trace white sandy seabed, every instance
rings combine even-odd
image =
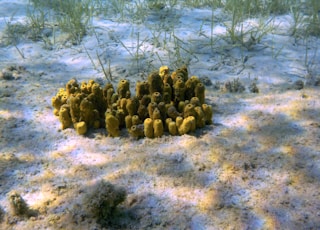
[[[216,52],[207,48],[196,42],[190,43],[197,58],[192,58],[188,67],[191,75],[208,78],[214,83],[238,78],[247,88],[244,93],[230,93],[215,89],[214,85],[206,86],[206,102],[214,107],[213,123],[191,135],[175,136],[166,135],[160,138],[134,140],[123,130],[120,138],[110,138],[104,129],[95,130],[84,136],[77,135],[73,129],[60,130],[60,124],[51,107],[51,97],[74,76],[79,82],[93,79],[104,78],[102,72],[94,69],[82,45],[66,47],[55,47],[51,50],[45,49],[42,42],[23,41],[16,46],[24,53],[24,60],[13,46],[0,46],[0,69],[15,66],[17,70],[11,80],[0,79],[0,185],[1,229],[98,229],[102,227],[93,219],[81,214],[80,205],[86,189],[101,179],[126,189],[127,199],[116,209],[117,213],[109,222],[105,229],[314,229],[320,229],[320,90],[313,77],[319,76],[319,52],[314,52],[320,44],[319,38],[310,38],[310,52],[314,53],[312,71],[314,76],[310,77],[305,62],[305,46],[299,41],[288,35],[290,15],[275,17],[278,27],[276,33],[264,36],[262,42],[249,51],[230,47]],[[93,57],[97,50],[105,62],[110,56],[114,85],[122,78],[130,79],[132,88],[141,75],[130,72],[132,61],[126,49],[112,39],[112,34],[128,44],[135,43],[130,34],[131,24],[114,22],[96,17],[93,22],[96,27],[99,43],[93,35],[86,36],[82,42]],[[202,19],[211,18],[211,11],[204,9],[187,9],[181,13],[176,25],[176,36],[195,41],[200,38],[195,28],[200,28]],[[7,194],[14,190],[19,192],[30,208],[37,211],[37,215],[29,218],[11,216]],[[14,20],[23,20],[26,14],[25,7],[27,1],[0,1],[0,32],[5,30],[5,18],[10,18],[12,9],[16,11]],[[253,94],[247,89],[254,78],[260,91]],[[148,37],[148,29],[139,26],[140,37]],[[302,89],[296,90],[296,80],[302,80],[305,85]],[[202,32],[210,34],[210,26],[204,23]],[[146,53],[150,52],[152,44],[146,40]],[[247,62],[240,62],[245,55]],[[217,34],[222,27],[216,26]],[[276,51],[280,51],[276,56],[272,53]]]

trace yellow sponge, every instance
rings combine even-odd
[[[144,135],[149,138],[153,138],[154,134],[153,125],[153,120],[150,118],[146,118],[144,121]]]
[[[87,126],[85,122],[83,121],[76,123],[75,126],[76,132],[80,135],[84,135],[87,131]]]
[[[161,119],[157,119],[153,121],[154,137],[161,137],[163,135],[164,129],[163,124]]]
[[[118,137],[120,135],[119,126],[119,122],[118,118],[111,113],[107,111],[105,120],[106,124],[106,128],[108,132],[108,135],[112,137]]]

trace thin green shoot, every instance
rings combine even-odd
[[[101,60],[99,56],[98,51],[96,51],[96,55],[98,59],[100,65],[104,74],[104,75],[109,82],[113,81],[112,80],[112,76],[113,75],[109,74],[108,73],[105,69]]]
[[[91,62],[91,63],[95,70],[97,70],[97,68],[92,58],[87,49],[85,45],[83,45],[83,47],[87,55]]]

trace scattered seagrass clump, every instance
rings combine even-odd
[[[245,91],[245,86],[240,82],[239,78],[235,79],[231,80],[233,81],[227,81],[224,85],[224,87],[227,92],[234,93],[243,93],[241,92]]]
[[[127,196],[127,192],[123,187],[119,187],[112,184],[106,181],[102,180],[92,186],[88,188],[84,191],[85,195],[80,205],[80,211],[77,207],[74,211],[78,214],[78,211],[82,212],[81,216],[96,218],[98,223],[104,225],[108,223],[112,219],[116,213],[117,206],[125,200]]]
[[[146,81],[137,81],[135,88],[135,95],[131,95],[129,81],[124,79],[119,82],[116,89],[110,82],[103,87],[93,80],[79,84],[75,79],[70,80],[66,85],[66,89],[60,89],[56,95],[52,99],[52,105],[54,108],[54,114],[59,117],[62,129],[74,127],[78,134],[85,134],[88,129],[105,127],[109,136],[114,137],[120,136],[120,130],[126,128],[132,137],[146,137],[151,138],[156,137],[160,137],[166,132],[172,135],[181,135],[193,132],[198,128],[202,128],[206,125],[212,124],[212,119],[213,113],[211,105],[205,103],[205,87],[198,77],[194,76],[189,77],[187,68],[185,66],[176,70],[172,74],[167,66],[162,66],[157,72],[150,73]]]

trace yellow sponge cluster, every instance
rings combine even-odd
[[[129,81],[124,79],[119,82],[116,90],[110,82],[103,87],[93,80],[79,84],[75,79],[70,80],[66,85],[66,89],[60,89],[52,99],[52,105],[54,108],[54,114],[59,117],[62,129],[74,127],[78,134],[83,135],[91,128],[97,128],[106,127],[109,136],[114,137],[120,136],[120,130],[125,127],[133,137],[147,137],[149,138],[160,137],[166,132],[172,135],[181,135],[193,132],[198,128],[203,128],[205,125],[212,124],[212,119],[213,113],[211,105],[205,104],[205,87],[198,77],[194,76],[188,77],[188,71],[186,67],[180,68],[171,73],[167,66],[163,66],[157,71],[149,74],[147,81],[137,82],[135,89],[135,95],[131,96]]]

